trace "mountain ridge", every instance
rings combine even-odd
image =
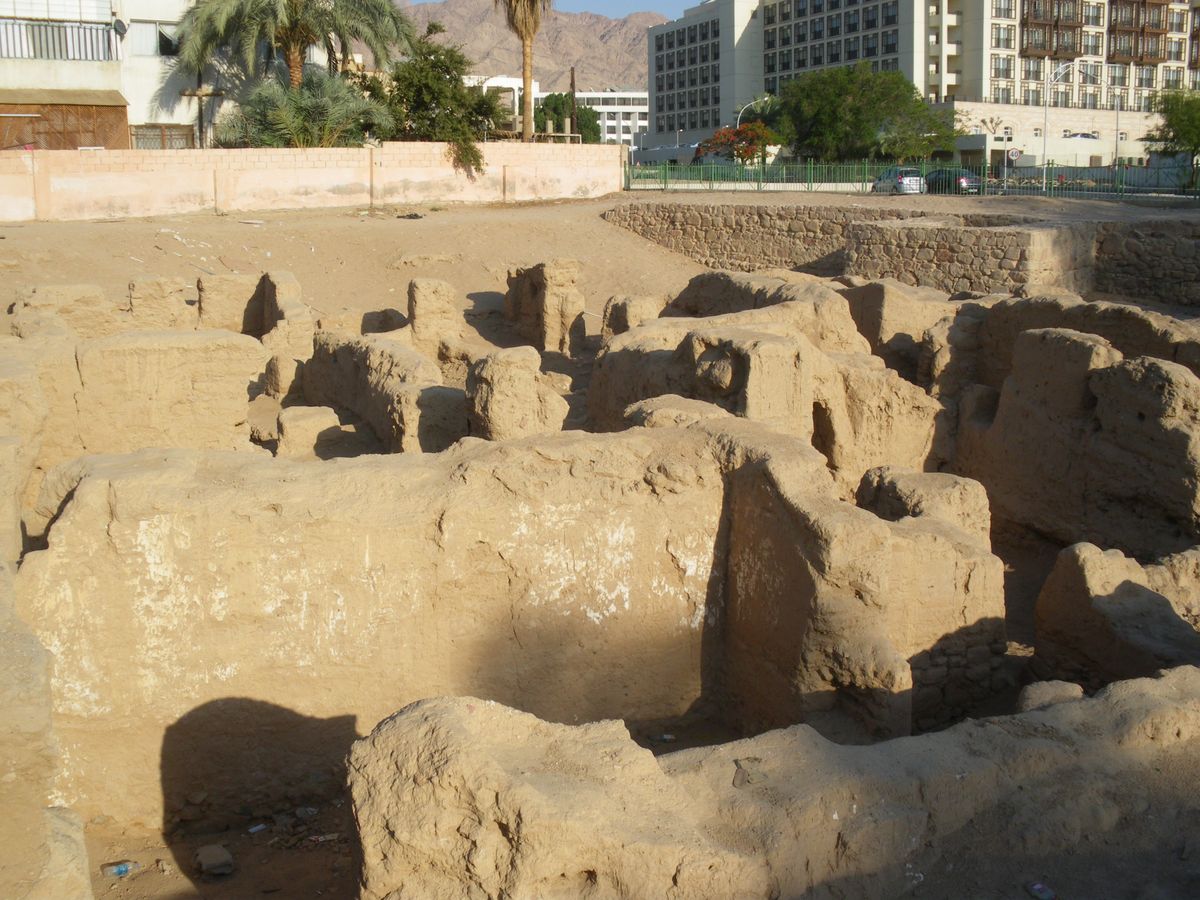
[[[591,12],[571,13],[552,10],[545,16],[534,42],[534,77],[543,91],[562,91],[570,87],[570,67],[575,65],[577,91],[598,91],[612,88],[647,91],[647,56],[646,29],[669,20],[653,12],[637,12],[618,19]],[[408,17],[419,34],[430,21],[437,21],[446,29],[445,40],[460,46],[473,63],[472,73],[489,76],[521,76],[521,48],[519,40],[508,28],[502,11],[495,9],[493,0],[447,0],[416,4],[401,0],[395,3]]]

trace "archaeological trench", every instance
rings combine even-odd
[[[1200,303],[1200,231],[1178,222],[1064,224],[1017,217],[925,216],[876,209],[628,204],[609,209],[608,221],[711,267],[671,297],[613,296],[600,322],[586,318],[578,264],[556,259],[510,273],[503,312],[467,318],[460,298],[476,286],[412,279],[405,309],[322,320],[287,272],[178,281],[139,274],[121,297],[88,286],[44,284],[15,298],[0,345],[0,618],[6,898],[92,897],[82,825],[97,816],[170,834],[187,825],[243,830],[261,810],[350,798],[362,898],[958,897],[964,867],[1007,873],[999,898],[1071,859],[1114,887],[1110,897],[1200,897],[1200,330],[1180,310]]]

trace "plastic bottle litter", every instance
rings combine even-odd
[[[249,834],[256,834],[266,830],[268,826],[264,824],[260,823],[249,828],[248,831]]]
[[[101,866],[101,873],[107,877],[116,878],[123,878],[142,869],[142,864],[129,860],[123,860],[105,864]]]
[[[1057,896],[1056,892],[1048,886],[1042,882],[1030,882],[1024,886],[1027,893],[1036,900],[1056,900]]]

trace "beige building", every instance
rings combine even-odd
[[[1200,6],[1154,0],[859,0],[709,0],[687,10],[679,20],[649,29],[651,129],[646,146],[690,145],[733,123],[741,107],[763,93],[775,93],[791,79],[814,69],[868,62],[876,69],[904,72],[930,103],[949,103],[973,135],[959,146],[969,160],[999,162],[1010,148],[1025,151],[1017,164],[1038,164],[1044,158],[1062,165],[1107,165],[1115,157],[1143,161],[1149,153],[1140,140],[1152,126],[1151,97],[1158,90],[1200,88]]]

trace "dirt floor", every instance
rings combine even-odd
[[[1038,198],[902,198],[814,194],[732,195],[704,194],[630,194],[598,201],[513,206],[437,207],[191,216],[98,222],[0,224],[0,312],[24,289],[44,284],[93,283],[118,296],[138,277],[260,272],[269,268],[292,271],[302,283],[305,301],[322,315],[339,316],[406,307],[407,281],[418,276],[446,279],[459,290],[466,311],[493,310],[502,298],[508,269],[561,257],[580,259],[591,333],[598,331],[599,314],[610,295],[675,294],[704,267],[601,220],[602,211],[620,202],[785,203],[879,206],[906,205],[930,211],[1023,213],[1077,219],[1159,216],[1164,210],[1091,201],[1043,201]],[[87,824],[95,896],[125,900],[182,900],[186,898],[350,898],[356,895],[357,865],[348,799],[326,803],[314,817],[297,818],[293,809],[246,820],[217,833],[180,831],[167,838],[153,831],[126,829],[104,818]],[[1024,897],[1026,893],[1010,873],[972,866],[968,877],[934,872],[914,896]],[[238,867],[232,876],[207,880],[196,874],[191,858],[197,846],[222,843],[232,852]],[[663,723],[646,723],[641,738],[659,753],[706,740],[688,733],[664,737]],[[141,863],[141,871],[119,880],[101,875],[100,865],[124,858]],[[1029,857],[1045,867],[1027,874],[1055,883],[1054,862]],[[970,857],[982,837],[963,835],[963,851]],[[1064,881],[1087,885],[1086,863]],[[1200,215],[1195,209],[1173,215]]]

